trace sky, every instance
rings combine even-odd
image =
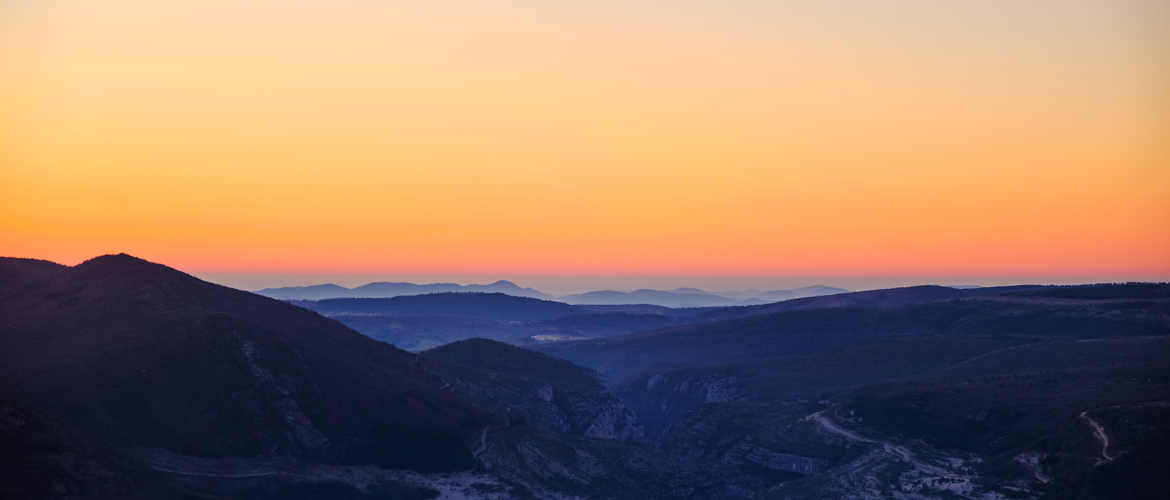
[[[513,279],[568,290],[572,279],[598,287],[680,282],[763,286],[818,282],[855,283],[1168,280],[1170,270],[1170,6],[1158,0],[1064,0],[648,1],[235,1],[7,0],[0,10],[0,255],[43,258],[71,265],[103,253],[124,252],[243,287],[381,278]]]

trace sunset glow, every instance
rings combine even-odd
[[[561,2],[275,2],[16,2],[0,6],[0,254],[75,263],[98,254],[122,251],[191,271],[740,275],[1126,275],[1155,279],[1170,276],[1170,78],[1167,9],[1155,1],[905,2],[871,0],[838,10],[819,2],[600,2],[596,5]]]

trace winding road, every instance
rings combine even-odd
[[[825,409],[809,415],[805,418],[816,422],[827,431],[853,441],[880,445],[884,451],[897,456],[921,471],[943,477],[951,477],[956,475],[952,472],[924,462],[916,458],[910,450],[902,446],[888,442],[864,437],[835,423],[824,414],[829,409]]]
[[[1082,419],[1093,429],[1095,437],[1102,443],[1101,456],[1094,464],[1097,466],[1110,462],[1115,458],[1109,455],[1108,450],[1110,442],[1109,438],[1103,426],[1089,416],[1087,410],[1081,412],[1079,416]]]
[[[274,476],[282,473],[277,471],[265,471],[249,473],[227,473],[200,471],[195,471],[179,470],[151,464],[151,469],[155,471],[173,474],[188,476],[218,478],[227,478],[231,479],[252,478]],[[300,475],[284,473],[295,477]]]

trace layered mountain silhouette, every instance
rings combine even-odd
[[[615,306],[604,311],[552,301],[493,293],[437,293],[431,294],[370,299],[328,299],[317,301],[292,301],[297,305],[313,310],[337,320],[366,335],[415,352],[452,342],[478,337],[522,345],[553,339],[592,338],[623,334],[685,322],[698,311],[677,312],[669,309],[645,311],[639,307]]]
[[[500,293],[438,293],[422,295],[401,296],[390,298],[331,299],[316,301],[306,301],[297,303],[323,314],[359,314],[436,315],[453,315],[489,319],[516,321],[527,321],[551,319],[584,312],[582,309],[560,302],[513,296]]]
[[[502,499],[506,498],[711,499],[907,497],[916,498],[1165,498],[1170,434],[1170,284],[1140,283],[1057,287],[1032,285],[970,289],[924,286],[799,298],[761,305],[673,309],[656,305],[578,305],[492,293],[442,293],[382,298],[281,301],[208,283],[173,269],[125,255],[106,255],[72,267],[31,259],[0,258],[0,460],[4,498]],[[445,344],[414,354],[373,339],[420,339]],[[594,338],[537,344],[533,335]],[[470,336],[492,331],[520,346]],[[359,328],[367,337],[322,314]]]
[[[629,335],[546,346],[538,348],[619,378],[660,365],[723,363],[773,356],[832,350],[864,339],[895,335],[963,335],[986,334],[1074,338],[1155,335],[1170,333],[1170,320],[1157,313],[1166,299],[1157,295],[1170,286],[1137,284],[1078,287],[1049,287],[1034,285],[970,289],[957,289],[931,285],[851,293],[785,301],[772,304],[702,310],[688,324]],[[1137,301],[1119,305],[1114,301]]]
[[[616,305],[619,304],[647,304],[671,307],[691,307],[720,306],[738,304],[740,301],[696,289],[682,288],[668,291],[648,289],[641,289],[628,292],[609,290],[595,291],[561,297],[563,301],[573,304]]]
[[[109,255],[71,267],[27,259],[0,259],[0,417],[6,498],[433,498],[676,497],[721,475],[707,466],[660,455],[643,442],[636,417],[617,400],[591,370],[529,351],[485,340],[461,342],[417,356],[364,336],[318,314],[295,305],[207,283],[170,268],[124,255]],[[493,294],[448,296],[474,313],[502,315],[476,302],[518,299]],[[588,314],[588,310],[555,302],[535,306]],[[519,312],[539,322],[546,315],[520,308]]]
[[[522,287],[506,280],[501,280],[485,285],[462,285],[454,283],[417,284],[406,282],[376,282],[349,289],[332,283],[328,284],[261,289],[255,293],[283,300],[321,300],[339,298],[386,298],[443,293],[499,293],[515,296],[559,301],[576,305],[654,305],[673,308],[704,307],[759,304],[806,297],[844,293],[848,290],[820,285],[784,290],[747,290],[728,292],[722,294],[694,288],[678,288],[671,290],[641,289],[630,291],[604,290],[593,291],[556,297],[532,288]]]
[[[754,289],[724,292],[725,296],[736,299],[746,304],[755,303],[766,303],[801,298],[844,293],[849,293],[848,289],[819,285],[815,285],[797,288],[761,291]]]
[[[379,298],[440,293],[466,292],[473,293],[502,293],[518,297],[549,298],[552,297],[535,289],[521,287],[509,281],[499,280],[487,285],[462,285],[454,283],[441,283],[419,284],[404,282],[375,282],[352,288],[347,288],[334,284],[273,288],[267,288],[257,291],[258,294],[284,300],[317,300],[333,298]]]

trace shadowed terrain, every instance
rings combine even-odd
[[[465,470],[475,466],[469,443],[487,417],[440,389],[439,378],[416,356],[370,339],[303,308],[201,281],[170,268],[124,255],[109,255],[72,267],[21,259],[0,259],[0,362],[3,381],[0,396],[15,414],[46,415],[47,423],[33,419],[28,425],[58,427],[86,438],[87,446],[127,450],[159,449],[197,457],[287,457],[327,464],[364,464],[429,472]]]
[[[451,342],[480,337],[521,345],[575,338],[592,338],[618,335],[692,321],[698,310],[680,310],[654,306],[576,306],[559,302],[493,293],[436,293],[421,295],[366,299],[331,299],[315,301],[292,301],[297,305],[319,312],[373,338],[416,352]]]
[[[710,461],[736,460],[746,445],[788,458],[768,462],[798,464],[822,472],[776,481],[764,497],[883,497],[914,494],[932,497],[1001,495],[1009,497],[1157,498],[1168,490],[1156,479],[1167,463],[1165,409],[1170,402],[1170,286],[1155,283],[1072,287],[1013,287],[967,290],[919,287],[796,300],[758,307],[707,311],[699,316],[733,318],[617,337],[538,346],[545,352],[597,369],[646,427],[648,439],[671,453],[707,455]]]
[[[1164,498],[1170,377],[1170,285],[1149,284],[961,289],[927,286],[804,298],[750,307],[672,309],[650,305],[576,305],[500,294],[446,293],[389,298],[283,302],[201,281],[173,269],[124,255],[111,255],[70,267],[28,259],[0,259],[0,422],[5,498],[680,498],[695,499],[834,498]],[[456,341],[414,354],[373,339],[423,339],[427,330]],[[535,333],[592,336],[589,340],[533,343]],[[485,330],[524,346],[470,337]],[[338,322],[361,326],[364,336]]]

